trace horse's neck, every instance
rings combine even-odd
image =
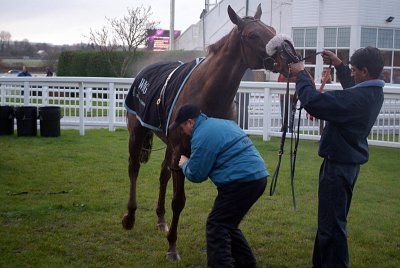
[[[224,46],[225,51],[221,51],[217,54],[210,55],[204,63],[203,69],[206,75],[205,82],[210,87],[207,87],[207,91],[203,91],[205,103],[209,103],[217,106],[208,110],[212,110],[212,116],[223,117],[230,117],[234,106],[232,104],[243,76],[247,68],[242,61],[240,57],[241,53],[239,44],[232,49],[232,44]]]

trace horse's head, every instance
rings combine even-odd
[[[262,15],[261,4],[259,4],[255,13],[254,17],[248,17],[240,18],[230,6],[228,6],[228,12],[230,19],[236,26],[236,32],[240,39],[240,53],[243,60],[246,66],[251,69],[264,69],[264,59],[268,56],[265,49],[266,44],[276,35],[275,29],[263,23],[260,19],[261,15]]]
[[[240,18],[230,6],[228,6],[228,12],[230,19],[237,27],[237,32],[240,37],[241,47],[241,55],[248,68],[253,69],[264,69],[275,72],[279,72],[285,75],[287,75],[289,71],[288,64],[299,61],[291,41],[290,38],[282,35],[276,35],[276,32],[274,28],[263,23],[260,19],[262,12],[260,3],[254,16],[255,17],[248,17]]]
[[[302,59],[297,55],[291,39],[285,35],[276,35],[267,43],[266,48],[266,52],[268,56],[264,61],[264,65],[265,69],[284,74],[286,76],[290,75],[289,72],[289,64],[298,62]]]

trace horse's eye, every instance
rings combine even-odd
[[[254,39],[252,40],[259,38],[259,36],[255,33],[250,33],[248,36],[249,39]]]

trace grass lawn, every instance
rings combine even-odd
[[[168,245],[165,235],[156,229],[156,215],[155,211],[158,194],[158,176],[164,150],[153,152],[149,163],[142,165],[138,182],[138,212],[134,229],[126,232],[121,225],[121,220],[126,210],[129,188],[127,169],[128,149],[127,129],[118,129],[115,133],[102,130],[86,130],[86,136],[79,136],[78,130],[61,130],[61,136],[56,138],[0,136],[0,267],[206,267],[205,238],[205,222],[217,191],[210,181],[200,184],[186,183],[187,204],[181,215],[178,231],[178,249],[183,260],[174,264],[164,259]],[[317,156],[317,141],[300,141],[296,174],[296,184],[297,211],[293,209],[290,186],[288,152],[285,152],[275,196],[269,196],[270,179],[265,193],[250,211],[243,221],[241,227],[254,251],[261,267],[311,267],[311,258],[317,218],[317,177],[322,159]],[[400,267],[400,150],[396,149],[370,146],[370,162],[362,166],[356,187],[348,220],[349,248],[352,267]],[[263,142],[261,136],[251,138],[265,160],[272,175],[276,164],[279,139],[274,138],[269,142]],[[170,182],[167,197],[167,219],[171,220],[170,204],[172,187]],[[154,140],[154,149],[164,146],[159,140]]]

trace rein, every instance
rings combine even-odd
[[[296,205],[295,190],[294,183],[297,152],[299,142],[300,128],[301,113],[302,107],[299,108],[299,115],[297,125],[297,129],[294,128],[294,124],[297,104],[298,100],[296,92],[295,92],[293,100],[291,104],[291,115],[290,126],[288,122],[289,90],[290,66],[288,75],[286,91],[285,96],[285,107],[284,120],[282,128],[282,133],[279,151],[278,154],[278,162],[274,174],[272,178],[270,190],[270,196],[272,196],[275,191],[279,173],[282,156],[284,152],[284,145],[288,128],[288,124],[291,131],[290,161],[290,169],[291,187],[293,203],[295,211],[297,207]],[[322,92],[325,85],[330,76],[330,71],[327,71],[324,77],[319,91]],[[331,70],[331,62],[328,69]]]
[[[289,93],[290,71],[290,66],[289,68],[287,79],[287,83],[284,102],[285,103],[284,108],[285,106],[284,119],[282,129],[282,133],[278,155],[278,162],[274,173],[271,181],[270,192],[271,197],[274,193],[276,188],[282,157],[284,152],[284,148],[288,127],[291,129],[290,168],[291,166],[291,181],[292,197],[293,201],[294,209],[296,209],[296,203],[294,185],[295,163],[296,162],[297,150],[299,142],[299,134],[300,124],[301,108],[300,108],[298,124],[297,131],[297,135],[294,134],[294,129],[293,127],[297,104],[297,96],[295,92],[293,100],[291,104],[291,115],[290,113],[291,120],[290,127],[288,122],[289,116],[288,108],[289,106]],[[294,150],[293,147],[293,140],[294,142]]]
[[[278,52],[285,59],[288,66],[287,83],[285,97],[285,106],[284,119],[282,129],[282,133],[278,155],[278,161],[277,166],[273,175],[270,188],[270,197],[274,194],[276,187],[284,148],[288,126],[291,131],[291,138],[290,159],[291,181],[291,187],[294,209],[296,209],[296,203],[294,185],[295,163],[296,162],[297,150],[299,142],[301,107],[300,108],[298,124],[297,129],[297,136],[295,133],[294,122],[297,106],[297,96],[295,91],[291,106],[290,121],[288,124],[289,118],[289,114],[288,110],[289,104],[289,85],[291,73],[290,63],[294,63],[302,61],[303,59],[296,55],[295,50],[293,46],[290,42],[284,41],[278,51]]]

